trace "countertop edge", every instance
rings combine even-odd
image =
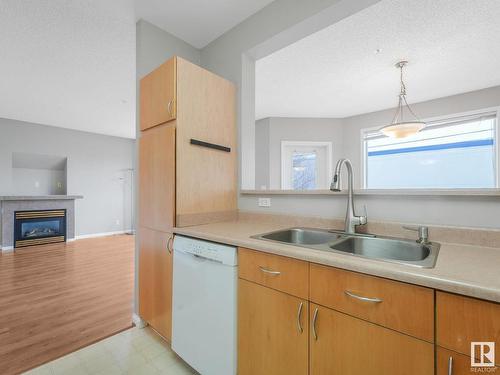
[[[490,301],[500,303],[500,290],[493,288],[489,288],[481,285],[467,284],[456,280],[419,274],[411,271],[419,270],[409,266],[404,270],[395,269],[387,270],[387,262],[369,259],[364,259],[362,265],[359,264],[359,258],[353,262],[348,255],[329,253],[326,260],[323,252],[316,250],[311,250],[308,256],[303,255],[302,248],[284,244],[273,244],[263,241],[260,243],[256,244],[254,239],[249,237],[248,241],[234,238],[229,240],[227,237],[197,231],[191,227],[185,227],[183,228],[174,228],[173,232],[177,234],[239,247],[244,247],[263,252],[297,259],[365,274],[375,276],[386,278],[391,280],[413,284],[438,290]]]
[[[26,201],[47,200],[70,200],[83,199],[83,195],[49,195],[45,196],[0,196],[0,201]]]

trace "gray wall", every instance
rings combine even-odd
[[[255,144],[254,71],[254,58],[260,58],[355,13],[379,1],[379,0],[277,0],[245,20],[201,50],[201,62],[204,67],[234,82],[238,88],[238,110],[239,158],[240,172],[245,171],[240,177],[240,184],[246,188],[253,188],[255,184],[255,161],[254,152]]]
[[[255,163],[258,167],[255,171],[255,185],[257,189],[270,189],[270,162],[271,164],[270,156],[270,118],[267,118],[256,121],[255,126]]]
[[[139,82],[142,77],[173,56],[179,56],[198,65],[200,64],[200,51],[187,43],[163,30],[143,20],[139,20],[136,25],[136,90],[137,94],[136,111],[136,130],[139,138],[140,131],[139,122],[140,115],[139,100]],[[138,313],[137,303],[138,297],[138,240],[139,232],[136,238],[135,267],[135,280],[134,313]],[[136,208],[135,212],[138,212],[137,208],[138,196],[138,189],[136,189]],[[138,172],[138,167],[137,158],[134,158],[134,164]],[[139,186],[137,177],[138,173],[136,175],[135,186]],[[138,141],[136,144],[136,156],[138,153]],[[135,215],[136,225],[137,226],[138,215]]]
[[[430,119],[434,117],[447,116],[465,112],[500,106],[500,86],[490,88],[471,92],[432,100],[420,103],[412,104],[412,109],[418,114],[421,119]],[[345,156],[352,161],[354,169],[359,172],[355,176],[355,185],[358,189],[362,187],[360,172],[362,167],[361,160],[361,154],[360,133],[361,129],[376,127],[380,127],[387,124],[388,120],[392,119],[395,109],[391,109],[365,114],[359,115],[343,119],[345,132],[344,137],[344,144],[349,145],[345,150]]]
[[[267,119],[269,123],[268,129],[268,139],[267,143],[268,149],[267,160],[260,160],[267,154],[263,149],[261,139],[265,136],[259,133],[259,127],[256,121],[256,177],[261,174],[261,169],[268,170],[269,179],[267,185],[269,189],[281,189],[281,141],[327,141],[332,142],[332,167],[334,162],[343,156],[343,125],[341,120],[337,119],[307,118],[280,118],[275,117]],[[260,189],[260,185],[256,183],[256,187]]]
[[[255,170],[251,161],[245,161],[245,154],[255,153],[255,120],[251,118],[254,95],[252,91],[253,78],[248,70],[243,69],[244,65],[253,65],[246,58],[247,53],[254,58],[260,58],[276,50],[277,45],[282,47],[297,40],[338,20],[377,2],[368,0],[344,1],[321,1],[277,0],[217,39],[201,51],[201,62],[203,66],[235,82],[239,89],[239,113],[238,124],[240,147],[240,171],[253,176],[250,181],[255,182]],[[500,228],[498,217],[500,210],[500,202],[498,198],[464,197],[401,197],[363,196],[358,199],[358,205],[367,204],[369,219],[414,223],[443,224],[462,226]],[[271,208],[259,208],[257,204],[257,196],[239,195],[239,209],[267,212],[294,213],[304,215],[312,215],[335,218],[343,218],[345,211],[345,196],[320,196],[308,197],[286,196],[273,196]],[[359,133],[361,118],[351,118],[349,122],[353,127],[346,126],[345,138]],[[376,126],[380,123],[383,115],[379,113],[364,119]],[[357,147],[353,144],[351,157],[356,161],[359,171],[359,156],[355,155]],[[433,111],[425,112],[422,117],[437,115],[436,106]],[[467,103],[472,105],[472,101],[467,98]],[[423,109],[419,107],[414,108],[418,111]]]
[[[174,55],[179,56],[198,65],[200,64],[200,51],[187,43],[152,24],[143,20],[139,20],[136,26],[136,30],[137,78],[141,78]]]
[[[28,152],[36,154],[63,156],[67,157],[67,195],[84,195],[83,199],[76,201],[75,233],[77,236],[91,234],[119,231],[130,229],[130,181],[127,181],[127,174],[124,170],[132,168],[134,153],[134,140],[65,129],[5,119],[0,119],[0,195],[19,195],[20,191],[16,190],[12,177],[12,152]]]

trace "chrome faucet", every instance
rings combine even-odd
[[[343,159],[338,160],[337,165],[336,165],[332,182],[329,190],[336,191],[341,191],[341,170],[343,165],[346,165],[348,173],[348,198],[346,215],[345,222],[345,232],[351,234],[356,233],[356,226],[360,225],[364,225],[367,223],[366,208],[365,209],[365,216],[356,216],[354,211],[353,192],[353,176],[352,165],[349,159]]]
[[[415,241],[418,243],[425,244],[423,245],[428,244],[430,243],[429,238],[429,234],[428,227],[424,226],[412,226],[404,225],[401,227],[407,230],[416,231],[418,234],[418,239]]]

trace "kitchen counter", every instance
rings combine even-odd
[[[244,218],[236,221],[222,222],[174,229],[174,233],[231,245],[244,247],[265,252],[299,259],[310,262],[331,266],[441,290],[492,301],[500,302],[500,248],[446,243],[440,242],[441,246],[435,268],[430,269],[420,268],[377,260],[364,258],[346,254],[333,253],[250,238],[251,236],[276,230],[289,228],[297,224],[290,221],[286,223]],[[308,225],[312,227],[318,225]]]

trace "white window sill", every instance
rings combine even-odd
[[[500,197],[500,189],[355,189],[354,192],[356,195],[401,196],[473,196]],[[348,191],[335,192],[328,190],[306,190],[302,191],[288,190],[242,190],[239,192],[243,195],[297,195],[346,195]]]

